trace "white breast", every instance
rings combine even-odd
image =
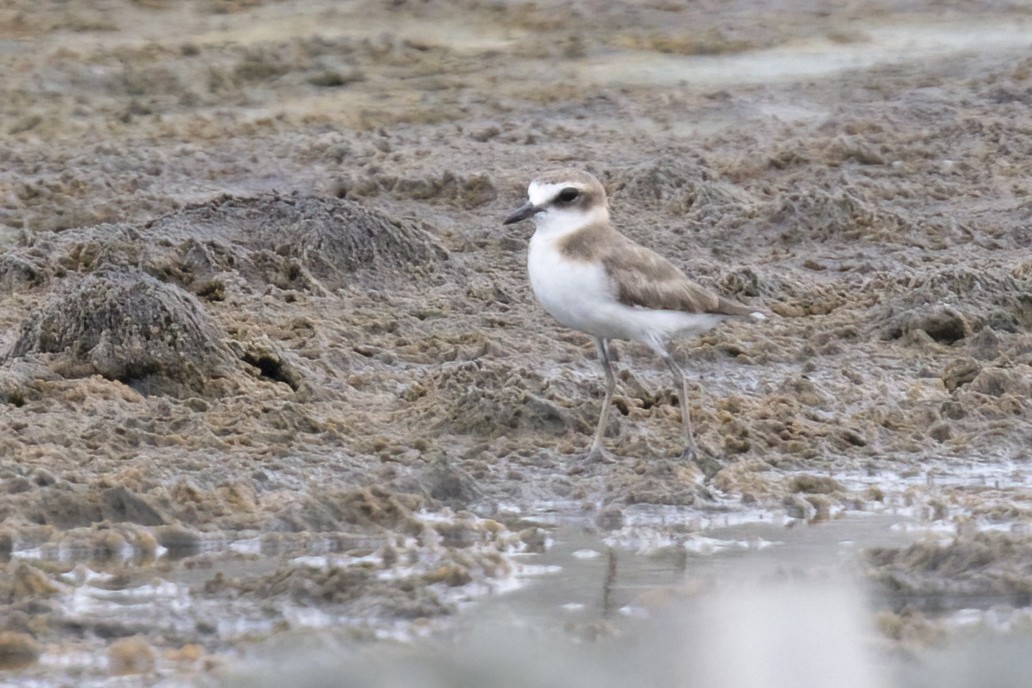
[[[539,231],[535,233],[530,242],[528,257],[528,269],[531,285],[536,298],[554,318],[564,325],[593,335],[614,338],[627,338],[627,334],[612,317],[613,306],[618,306],[613,289],[602,265],[595,263],[566,259],[556,246],[556,240]]]
[[[601,264],[564,258],[557,246],[557,238],[539,231],[531,238],[528,256],[528,273],[535,297],[555,319],[564,325],[593,335],[610,339],[638,340],[647,343],[666,340],[671,336],[700,334],[717,325],[725,316],[710,314],[701,314],[627,306],[618,302],[615,288]]]

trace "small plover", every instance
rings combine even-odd
[[[606,381],[605,395],[588,460],[603,458],[602,440],[616,382],[610,360],[609,339],[640,341],[661,357],[679,386],[685,458],[696,458],[685,374],[665,347],[671,338],[703,334],[731,316],[762,320],[765,316],[756,309],[718,295],[695,283],[664,257],[628,239],[610,225],[607,195],[601,183],[592,174],[574,169],[562,169],[543,174],[529,184],[527,202],[503,219],[506,225],[532,218],[536,229],[529,243],[528,266],[530,282],[536,298],[554,318],[564,325],[593,336]]]

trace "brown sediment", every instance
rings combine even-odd
[[[737,77],[751,55],[757,72],[778,55],[861,46],[878,56],[880,26],[924,26],[936,3],[815,13],[806,3],[750,12],[654,3],[438,3],[433,11],[404,3],[300,3],[119,4],[17,3],[0,13],[3,134],[0,167],[0,547],[4,611],[24,625],[15,630],[47,648],[84,633],[98,657],[116,636],[144,639],[119,667],[145,672],[185,646],[221,653],[245,636],[220,636],[219,605],[287,624],[279,602],[387,619],[444,616],[456,608],[446,592],[507,575],[503,554],[547,548],[542,530],[505,519],[505,509],[574,504],[605,528],[621,528],[631,504],[760,508],[815,522],[895,501],[931,520],[977,518],[1027,525],[1029,510],[1014,498],[1032,442],[1032,209],[1029,57],[1002,39],[973,54],[917,52],[826,74],[777,73],[758,81]],[[730,323],[673,349],[694,382],[691,406],[698,443],[719,471],[709,481],[680,459],[679,401],[663,366],[643,347],[618,343],[618,384],[605,443],[616,461],[582,466],[604,387],[589,338],[558,326],[533,302],[526,279],[524,229],[500,226],[538,172],[567,164],[592,170],[608,189],[614,224],[706,287],[776,315],[761,325]],[[889,587],[916,575],[1020,593],[1025,580],[1016,535],[878,553],[871,577]],[[182,582],[196,603],[191,632],[149,620],[76,616],[56,600],[92,586],[82,562],[114,573],[112,586],[131,590],[150,578]],[[998,485],[976,490],[936,485],[936,478],[967,466],[1013,466]],[[1012,25],[1019,11],[956,8],[936,21],[960,30],[972,21]],[[921,477],[899,494],[878,485],[855,489],[842,475],[884,472]],[[883,621],[890,634],[925,633],[902,612]],[[321,568],[293,558],[336,555]],[[724,81],[698,75],[724,63]]]

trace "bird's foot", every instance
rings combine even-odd
[[[694,463],[704,475],[707,480],[710,479],[723,468],[723,465],[716,456],[706,451],[702,451],[696,447],[694,442],[685,446],[680,458],[684,461]]]
[[[618,461],[604,449],[601,445],[594,445],[581,462],[585,464],[608,463],[615,463]]]
[[[569,474],[574,475],[586,472],[591,468],[603,464],[614,464],[618,461],[613,457],[600,446],[594,445],[590,450],[586,456],[570,469]]]

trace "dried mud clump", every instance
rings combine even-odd
[[[948,345],[970,337],[988,327],[999,332],[1015,332],[1032,326],[1032,294],[1028,280],[1019,279],[1002,269],[949,268],[929,274],[903,276],[897,284],[889,287],[895,294],[884,299],[876,308],[876,314],[870,321],[880,324],[882,339],[898,339],[912,336],[919,331],[936,342]]]
[[[4,631],[0,633],[0,670],[11,670],[24,668],[30,666],[36,662],[42,653],[42,649],[40,645],[32,636],[25,633]]]
[[[9,562],[0,567],[0,600],[9,603],[14,602],[18,603],[33,600],[37,602],[55,596],[59,593],[59,589],[48,574],[38,568],[23,562]]]
[[[146,228],[162,236],[180,236],[191,241],[192,259],[185,267],[186,272],[220,272],[234,270],[282,288],[297,288],[326,291],[369,279],[381,281],[390,276],[425,276],[447,260],[448,254],[424,229],[351,200],[271,195],[252,198],[222,197],[210,203],[189,208],[155,221]]]
[[[425,505],[423,499],[417,495],[395,492],[379,486],[350,490],[331,490],[319,491],[287,506],[277,516],[277,529],[290,531],[329,532],[345,529],[349,531],[376,532],[390,531],[416,535],[423,531],[423,525],[413,514]]]
[[[145,674],[154,670],[156,659],[154,650],[147,641],[139,637],[130,637],[117,639],[109,646],[107,654],[108,667],[111,674],[117,676],[123,676],[135,674]]]
[[[194,298],[177,287],[163,283],[139,271],[105,269],[83,279],[70,289],[59,295],[23,325],[22,332],[5,360],[40,354],[54,354],[53,370],[66,377],[82,377],[96,374],[108,379],[122,382],[146,393],[178,396],[188,392],[210,395],[212,379],[223,377],[230,371],[232,355],[222,340],[220,331]]]
[[[0,255],[0,290],[7,292],[12,292],[23,288],[35,286],[42,282],[43,278],[37,265],[24,256],[11,252]]]
[[[422,474],[420,483],[425,486],[425,490],[431,498],[454,509],[462,509],[482,498],[483,494],[474,477],[451,462],[442,457],[432,463]]]
[[[67,483],[55,483],[55,485],[29,486],[17,497],[11,499],[0,512],[0,517],[40,524],[63,530],[85,527],[102,522],[138,524],[144,526],[159,526],[167,524],[169,520],[155,498],[150,495],[137,493],[122,486],[110,487],[99,491],[93,487]],[[77,536],[76,545],[102,555],[104,549],[121,549],[122,545],[129,546],[129,540],[111,531],[105,535],[94,534]],[[145,545],[138,542],[138,548],[143,549]]]
[[[905,596],[951,595],[986,595],[1013,596],[1025,605],[1032,592],[1032,548],[1029,536],[990,532],[979,532],[971,534],[962,534],[950,543],[922,542],[902,548],[876,548],[867,552],[868,576],[894,593]]]
[[[847,187],[828,189],[812,187],[782,194],[770,204],[768,217],[762,223],[780,234],[781,241],[791,245],[845,240],[850,241],[864,240],[891,243],[908,243],[907,239],[917,227],[909,220],[868,200],[861,189]]]
[[[400,574],[387,579],[371,566],[350,566],[330,565],[317,568],[287,564],[266,575],[230,577],[218,573],[204,584],[205,596],[224,598],[230,606],[246,600],[258,601],[270,606],[288,604],[316,608],[345,616],[371,617],[396,620],[440,617],[454,612],[455,605],[443,600],[431,582],[418,575]]]
[[[700,484],[699,470],[694,465],[682,461],[665,459],[659,460],[652,459],[648,461],[640,461],[635,465],[633,474],[615,477],[611,481],[609,488],[611,496],[619,498],[629,504],[663,504],[685,506],[694,505],[710,497],[707,489]],[[711,461],[707,456],[700,459],[707,470],[712,470]]]

